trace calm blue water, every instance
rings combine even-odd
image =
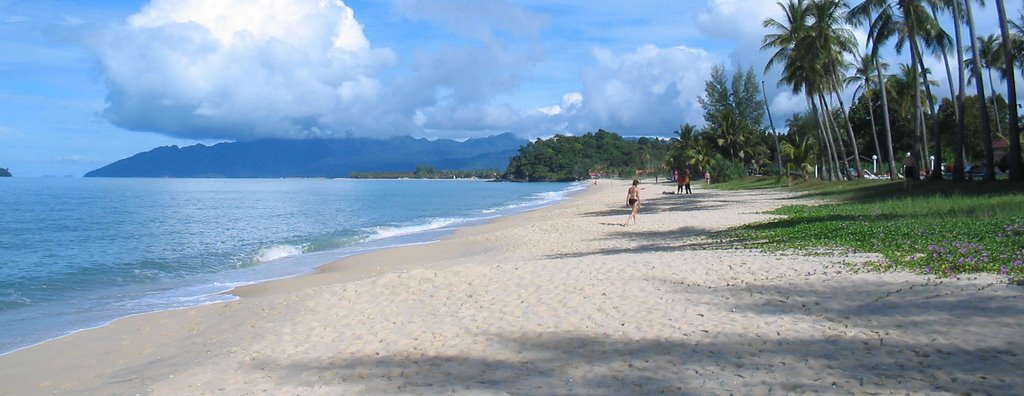
[[[241,285],[304,273],[317,266],[362,250],[433,241],[453,228],[554,203],[581,186],[568,184],[503,183],[457,180],[236,179],[158,179],[0,178],[0,354],[129,315],[234,299],[221,293]]]

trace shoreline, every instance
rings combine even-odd
[[[450,235],[457,229],[472,227],[499,217],[513,215],[564,200],[580,186],[563,184],[551,187],[559,190],[520,197],[485,209],[452,216],[425,217],[421,220],[377,224],[372,222],[362,228],[353,228],[352,233],[363,238],[341,238],[348,243],[325,243],[315,238],[296,241],[265,244],[246,255],[215,260],[222,263],[237,260],[233,265],[223,265],[220,272],[194,274],[169,281],[133,284],[127,283],[105,290],[77,292],[67,300],[100,301],[91,305],[85,303],[61,310],[66,304],[56,302],[48,303],[42,298],[41,308],[29,306],[19,311],[8,311],[4,318],[10,318],[10,328],[0,345],[0,357],[73,334],[102,327],[123,318],[150,313],[169,311],[229,301],[238,298],[231,292],[238,287],[289,278],[314,273],[316,268],[347,257],[389,248],[435,242]],[[101,261],[108,264],[117,252],[112,252]],[[17,286],[12,286],[13,296],[20,299]],[[130,249],[129,245],[118,243],[120,250]],[[208,260],[204,263],[215,268],[218,264]],[[328,249],[301,252],[309,248]],[[16,255],[15,269],[19,262]]]
[[[397,271],[406,271],[424,266],[426,262],[398,263],[395,259],[406,259],[410,256],[420,256],[426,251],[428,256],[445,257],[449,255],[446,244],[441,248],[430,246],[442,244],[464,233],[472,233],[475,229],[487,227],[509,219],[533,214],[554,206],[563,205],[580,195],[587,194],[588,186],[579,189],[568,189],[564,198],[556,202],[487,218],[469,220],[457,227],[448,229],[436,239],[369,248],[317,265],[311,271],[237,287],[214,294],[232,296],[236,299],[127,315],[96,326],[75,330],[67,334],[0,354],[0,393],[8,394],[4,384],[14,384],[10,390],[14,394],[23,391],[33,395],[37,392],[26,389],[32,380],[20,381],[21,379],[38,377],[39,367],[48,367],[53,357],[63,355],[66,351],[87,349],[84,345],[105,344],[108,337],[122,339],[135,337],[147,344],[147,355],[152,349],[152,344],[160,343],[153,337],[163,339],[184,337],[180,331],[165,331],[155,335],[142,335],[142,331],[154,328],[145,323],[151,320],[161,323],[170,323],[185,317],[207,317],[216,306],[241,304],[245,299],[266,298],[298,289],[361,281]],[[80,386],[88,380],[71,379],[61,388],[91,393]],[[23,370],[24,374],[7,377],[4,373],[17,373],[19,364],[6,364],[20,361],[33,368]],[[126,353],[140,363],[144,358],[143,354]],[[99,391],[98,384],[91,384],[91,391]],[[439,229],[424,231],[428,233],[443,232]],[[376,264],[383,257],[387,265]],[[410,235],[400,235],[391,238],[406,238]],[[95,377],[95,373],[89,373],[89,377]],[[120,359],[122,363],[131,359]]]
[[[803,256],[730,249],[708,237],[712,231],[774,217],[761,212],[793,202],[777,191],[721,192],[694,186],[694,196],[660,195],[675,186],[643,184],[639,225],[621,227],[629,211],[622,205],[626,181],[602,181],[557,204],[462,229],[436,243],[381,250],[347,258],[321,267],[315,273],[236,289],[239,301],[137,316],[0,357],[0,393],[206,394],[279,393],[318,394],[472,393],[565,394],[850,392],[855,393],[1011,393],[1024,387],[1022,346],[1016,330],[1024,316],[1024,291],[1000,285],[998,277],[980,276],[972,280],[952,281],[905,273],[852,273],[843,264],[872,259],[871,255]]]

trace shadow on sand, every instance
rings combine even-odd
[[[978,324],[999,320],[1009,311],[1019,318],[1024,305],[1019,297],[998,301],[998,297],[982,298],[969,294],[943,295],[939,289],[923,286],[909,293],[929,298],[898,302],[874,296],[891,296],[893,283],[870,283],[847,287],[809,287],[798,284],[732,287],[732,294],[760,296],[737,301],[734,308],[742,313],[808,315],[822,318],[842,330],[864,327],[871,337],[807,337],[801,334],[770,338],[745,334],[714,334],[690,342],[684,334],[668,339],[627,339],[559,333],[542,333],[524,336],[484,335],[495,348],[518,351],[520,358],[513,360],[490,359],[483,354],[431,356],[366,356],[347,359],[302,362],[284,365],[277,362],[261,361],[257,366],[278,366],[283,380],[306,386],[349,384],[373,394],[464,392],[527,394],[694,394],[723,393],[757,394],[802,393],[955,393],[1018,394],[1024,387],[1020,351],[1024,346],[1019,337],[1007,343],[972,347],[959,344],[956,335]],[[910,324],[924,341],[887,340],[886,333]],[[783,307],[763,303],[770,296],[787,297],[794,302]],[[694,288],[680,285],[677,292],[692,293]],[[914,304],[912,310],[890,304]]]

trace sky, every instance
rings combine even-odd
[[[393,136],[464,139],[510,132],[530,140],[560,134],[578,135],[603,129],[629,136],[669,136],[684,123],[704,125],[699,100],[712,67],[752,69],[760,76],[770,52],[759,50],[766,18],[782,18],[780,7],[768,0],[406,0],[0,0],[0,165],[18,176],[77,176],[120,159],[161,146],[272,138],[388,137]],[[778,70],[762,75],[777,128],[805,102],[777,84]],[[980,34],[996,33],[994,5],[976,12]],[[928,59],[931,70],[944,70],[940,58]],[[1007,5],[1012,16],[1022,7],[1011,0]],[[946,84],[938,77],[940,97]],[[906,61],[892,54],[888,62]]]

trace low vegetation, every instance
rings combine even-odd
[[[771,212],[786,218],[732,229],[725,234],[751,247],[774,251],[794,250],[809,251],[832,250],[881,254],[884,258],[868,266],[877,270],[899,269],[952,278],[971,273],[992,273],[1006,275],[1012,283],[1024,284],[1024,186],[1017,183],[997,182],[942,182],[918,183],[911,192],[905,191],[900,183],[864,180],[848,183],[805,182],[799,180],[790,188],[788,180],[777,178],[749,178],[715,186],[722,189],[783,187],[801,193],[805,197],[825,199],[827,203],[819,205],[790,205]]]
[[[645,138],[629,140],[615,133],[602,130],[580,136],[569,136],[557,135],[548,139],[538,139],[520,148],[518,154],[512,158],[506,172],[506,177],[510,179],[532,181],[569,181],[586,179],[592,175],[629,178],[634,177],[638,168],[644,173],[656,174],[666,172],[661,166],[669,150],[670,144],[668,140]]]
[[[469,179],[473,178],[478,179],[493,179],[497,178],[500,172],[496,170],[440,170],[428,165],[419,165],[414,172],[387,171],[369,172],[352,172],[350,177],[358,179],[454,179]]]

